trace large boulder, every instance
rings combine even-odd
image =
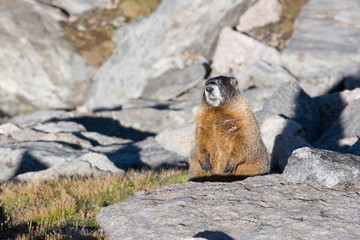
[[[226,2],[197,0],[164,0],[152,14],[124,26],[116,32],[113,39],[118,46],[115,53],[103,65],[98,71],[86,104],[90,109],[113,108],[122,104],[130,98],[140,97],[149,79],[155,79],[171,69],[178,69],[178,59],[191,58],[192,54],[199,54],[210,60],[219,33],[223,26],[234,26],[238,18],[256,0],[239,0]]]
[[[274,48],[268,46],[247,35],[233,30],[229,27],[224,27],[220,33],[217,46],[213,57],[212,68],[213,74],[226,74],[237,75],[248,68],[250,66],[258,61],[264,61],[273,65],[280,65],[280,53]],[[245,83],[239,82],[239,87],[244,88]]]
[[[285,180],[297,183],[303,183],[318,187],[322,187],[333,188],[345,185],[350,185],[360,181],[360,157],[350,154],[343,154],[331,151],[305,147],[295,150],[290,157],[284,171],[283,176]]]
[[[166,186],[149,193],[139,192],[129,199],[104,208],[100,212],[95,219],[104,230],[109,240],[118,239],[216,239],[222,240],[236,239],[358,239],[360,235],[360,216],[359,212],[360,204],[358,193],[360,185],[358,183],[352,188],[346,190],[342,189],[335,191],[328,189],[318,189],[308,186],[289,183],[281,179],[281,175],[271,175],[248,178],[243,181],[229,183],[217,182],[199,183],[191,182]]]
[[[265,26],[266,25],[280,20],[281,13],[282,11],[282,7],[281,3],[277,0],[260,0],[250,8],[240,17],[239,22],[236,28],[239,31],[247,31],[257,27]]]
[[[0,39],[1,44],[0,49],[0,97],[0,112],[10,115],[31,111],[36,109],[53,108],[72,108],[83,103],[91,83],[90,79],[92,76],[93,68],[89,66],[79,54],[75,52],[73,46],[62,37],[61,30],[58,22],[62,18],[54,9],[41,5],[34,1],[13,0],[15,1],[0,0]]]
[[[353,13],[359,10],[358,0],[346,0],[342,1],[330,0],[310,0],[302,9],[295,22],[294,31],[290,39],[288,40],[286,48],[282,55],[282,62],[293,74],[304,80],[303,85],[305,91],[309,90],[308,94],[314,96],[323,94],[331,90],[339,84],[343,78],[359,71],[360,67],[360,53],[358,49],[358,41],[360,34],[360,24],[358,15]]]

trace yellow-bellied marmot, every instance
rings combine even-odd
[[[195,119],[196,124],[195,135],[195,144],[189,159],[190,166],[189,173],[189,180],[195,181],[205,177],[218,176],[240,176],[244,177],[264,174],[269,172],[270,166],[270,157],[262,141],[258,123],[255,117],[249,107],[246,99],[239,92],[236,78],[220,76],[206,81],[205,86],[202,103]]]

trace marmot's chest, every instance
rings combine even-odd
[[[213,140],[214,144],[218,145],[225,144],[231,142],[236,139],[239,135],[239,131],[242,127],[242,124],[240,119],[230,118],[227,119],[215,120],[207,122],[203,122],[199,123],[200,133],[206,134],[208,138]]]

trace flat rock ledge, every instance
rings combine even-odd
[[[180,239],[184,240],[195,239],[221,240],[242,239],[360,239],[360,182],[348,188],[332,190],[315,188],[310,186],[286,182],[279,173],[271,175],[248,178],[242,181],[228,183],[220,182],[212,182],[200,183],[190,182],[163,187],[149,193],[139,192],[125,201],[103,208],[97,216],[97,221],[107,234],[108,239]]]

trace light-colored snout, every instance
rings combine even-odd
[[[222,97],[218,86],[214,84],[207,84],[205,87],[205,91],[206,101],[211,105],[216,107],[219,106],[222,101]]]

